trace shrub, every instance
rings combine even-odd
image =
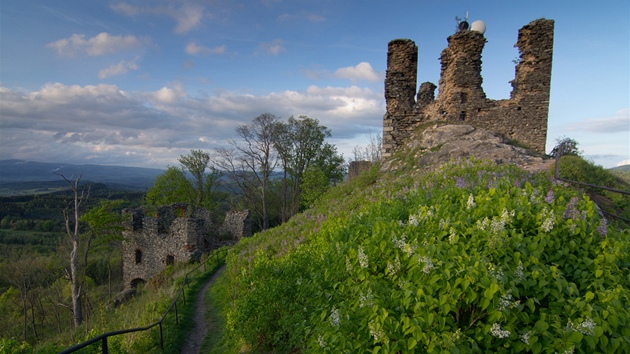
[[[232,302],[227,314],[227,328],[234,342],[245,342],[252,350],[322,352],[493,352],[497,351],[566,352],[617,352],[630,345],[629,233],[611,228],[599,217],[593,202],[560,184],[552,184],[545,175],[530,175],[514,167],[465,162],[448,164],[423,176],[407,173],[394,179],[378,181],[335,206],[326,197],[311,213],[352,205],[343,212],[331,213],[291,251],[277,253],[278,247],[248,248],[255,244],[284,244],[304,235],[297,235],[284,226],[256,237],[232,250],[228,258]]]

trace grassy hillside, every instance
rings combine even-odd
[[[428,173],[411,167],[384,175],[376,169],[331,191],[313,208],[277,228],[242,241],[228,253],[227,269],[209,300],[222,307],[218,317],[224,319],[223,337],[217,345],[209,345],[208,352],[345,352],[349,353],[464,352],[622,352],[630,346],[630,232],[602,219],[589,196],[562,184],[553,184],[547,174],[530,174],[513,167],[467,161],[448,163]]]
[[[85,323],[75,330],[69,329],[58,332],[53,324],[39,330],[39,337],[36,342],[27,343],[22,341],[21,312],[16,290],[11,288],[0,297],[0,308],[4,321],[0,327],[0,353],[57,353],[79,343],[86,341],[107,332],[146,326],[159,320],[181,288],[186,274],[200,264],[194,263],[179,263],[167,268],[150,279],[132,299],[116,307],[111,300],[102,299],[94,294],[99,291],[92,286],[89,293],[91,302],[89,306],[95,306],[98,311],[90,318],[86,318]],[[181,297],[177,305],[179,324],[176,324],[175,314],[172,310],[166,317],[163,324],[164,350],[160,349],[159,328],[155,327],[151,330],[120,335],[108,338],[108,346],[110,353],[179,353],[186,337],[194,324],[195,300],[199,291],[225,260],[226,248],[216,250],[206,265],[190,275],[188,285],[185,291],[185,304]],[[101,344],[98,342],[79,351],[79,353],[101,353]],[[60,280],[60,296],[69,297],[69,287],[65,281]],[[63,313],[66,322],[71,319]],[[51,293],[55,290],[51,288],[46,290]],[[8,327],[14,319],[15,325]]]

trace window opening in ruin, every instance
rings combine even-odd
[[[519,105],[517,108],[517,111],[520,111],[521,109],[521,108]]]
[[[460,120],[464,121],[466,118],[466,111],[461,111],[460,114],[459,119],[460,117]]]
[[[142,261],[142,251],[138,249],[136,249],[135,254],[135,262],[136,264],[140,264]]]
[[[166,263],[167,267],[169,265],[173,265],[174,263],[174,256],[172,255],[167,255],[166,259]]]
[[[140,278],[136,278],[131,281],[131,287],[135,289],[136,288],[138,288],[138,286],[143,285],[145,284],[145,280]]]
[[[464,104],[468,102],[468,94],[464,92],[461,92],[460,95],[460,100],[461,104]]]

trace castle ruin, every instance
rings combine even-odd
[[[440,54],[441,70],[438,95],[435,99],[435,84],[428,82],[421,84],[416,96],[418,48],[411,39],[395,39],[388,44],[387,70],[385,84],[386,113],[384,117],[382,155],[385,160],[401,147],[419,125],[428,122],[470,125],[501,134],[506,138],[520,143],[537,152],[545,153],[553,46],[554,20],[538,19],[520,29],[516,46],[521,54],[517,61],[510,99],[496,100],[488,99],[482,87],[481,66],[481,53],[486,42],[482,33],[470,30],[461,30],[448,37],[448,47]]]
[[[168,266],[177,262],[185,262],[199,260],[202,254],[221,246],[220,238],[234,242],[251,235],[250,211],[232,211],[227,213],[224,223],[220,227],[212,223],[210,213],[204,209],[195,209],[184,203],[177,203],[169,206],[160,206],[153,215],[148,215],[144,208],[130,209],[123,210],[123,215],[128,215],[123,234],[123,279],[125,288],[135,288]]]

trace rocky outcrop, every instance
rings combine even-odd
[[[438,166],[452,159],[460,159],[473,157],[482,160],[488,160],[500,164],[514,164],[524,169],[532,171],[547,169],[553,164],[553,160],[545,160],[543,156],[532,152],[524,148],[508,144],[507,140],[498,134],[468,125],[435,125],[418,133],[414,139],[410,139],[406,144],[404,154],[408,153],[412,155],[415,161],[415,166],[424,167]],[[395,157],[383,163],[383,170],[395,170],[400,166]]]

